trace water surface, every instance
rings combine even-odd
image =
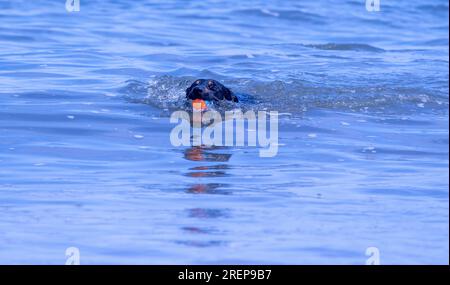
[[[378,247],[382,264],[444,264],[449,262],[448,105],[448,1],[381,1],[381,12],[366,12],[364,1],[178,1],[81,1],[80,12],[68,13],[62,1],[0,1],[0,264],[64,264],[66,247],[79,247],[82,264],[261,264],[365,264],[367,247]],[[185,87],[197,77],[216,78],[239,93],[250,94],[255,101],[242,103],[242,107],[251,110],[275,110],[280,113],[279,152],[274,158],[260,158],[258,147],[175,147],[171,145],[169,115],[183,101]]]

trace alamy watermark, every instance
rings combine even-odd
[[[66,260],[65,265],[80,265],[80,252],[78,248],[76,247],[68,247],[65,252]]]
[[[380,10],[380,0],[366,0],[365,7],[366,5],[366,10],[369,12],[379,12]]]
[[[210,146],[260,146],[259,157],[274,157],[278,152],[278,111],[272,111],[268,112],[264,111],[255,112],[250,110],[244,113],[240,110],[226,111],[223,119],[221,114],[215,110],[205,111],[194,111],[201,110],[201,106],[195,106],[194,102],[193,107],[192,119],[188,112],[184,111],[175,111],[170,118],[170,123],[178,123],[171,132],[170,137],[171,144],[176,147],[181,146],[199,146],[203,145]],[[245,124],[247,121],[247,136],[245,130]],[[269,123],[269,130],[267,130],[267,120]]]
[[[66,9],[69,13],[74,12],[79,12],[80,10],[80,0],[66,0],[65,7]]]
[[[376,247],[368,247],[366,250],[366,256],[370,257],[367,259],[365,264],[368,265],[380,265],[380,252],[378,248]]]

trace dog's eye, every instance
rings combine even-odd
[[[200,80],[198,80],[194,83],[198,85],[199,83],[200,85]]]
[[[208,88],[213,89],[215,86],[215,84],[211,81],[209,81],[208,84]]]

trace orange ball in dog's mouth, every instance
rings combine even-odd
[[[208,109],[205,101],[201,99],[196,99],[192,101],[193,110],[196,111],[206,111]]]

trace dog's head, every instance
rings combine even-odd
[[[188,99],[195,100],[199,99],[206,101],[219,101],[224,99],[229,101],[238,102],[237,97],[233,94],[231,90],[226,87],[222,84],[215,80],[209,79],[199,79],[194,81],[190,87],[186,89],[186,96]]]

